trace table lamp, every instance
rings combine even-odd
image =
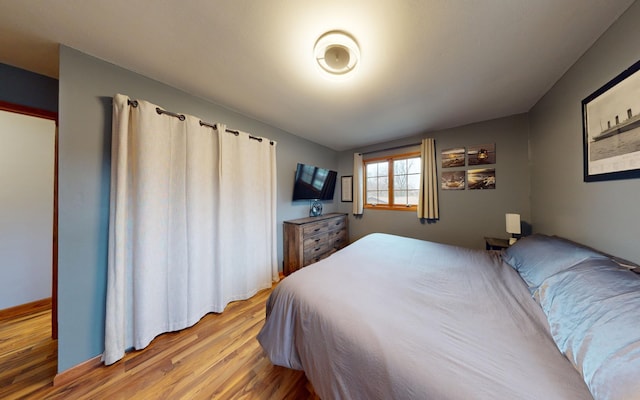
[[[506,215],[506,231],[513,236],[508,240],[510,245],[514,244],[518,239],[513,235],[517,234],[521,234],[520,214],[508,213]]]

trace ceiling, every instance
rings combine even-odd
[[[201,97],[296,135],[340,151],[423,133],[528,111],[617,18],[634,2],[630,0],[321,0],[310,1],[288,0],[155,0],[1,0],[0,5],[0,62],[54,77],[58,75],[58,44],[60,43]],[[319,72],[313,57],[313,46],[320,35],[335,29],[347,31],[358,41],[361,51],[360,65],[348,80],[329,80]]]

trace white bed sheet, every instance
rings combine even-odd
[[[258,339],[274,364],[296,369],[303,369],[320,397],[326,399],[592,399],[584,381],[554,344],[544,315],[518,274],[502,260],[497,253],[456,247],[384,234],[372,234],[361,239],[326,259],[300,270],[286,278],[276,287],[267,304],[267,319]]]

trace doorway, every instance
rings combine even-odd
[[[51,337],[57,340],[57,150],[57,113],[8,103],[0,102],[0,188],[0,258],[1,262],[0,275],[0,310],[51,298]]]

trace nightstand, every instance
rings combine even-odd
[[[509,247],[509,240],[507,239],[497,238],[485,237],[486,249],[489,250],[500,250],[505,249]]]

